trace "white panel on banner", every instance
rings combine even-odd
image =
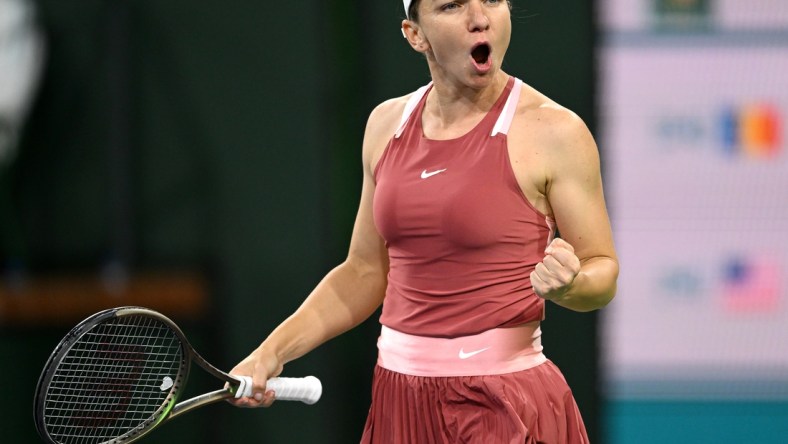
[[[784,0],[605,0],[600,2],[602,30],[610,31],[647,31],[667,25],[673,25],[679,27],[690,25],[699,21],[705,23],[712,29],[727,31],[758,30],[770,29],[771,30],[788,29],[788,1]]]
[[[610,397],[677,396],[758,397],[788,399],[788,120],[788,40],[763,46],[748,44],[709,44],[709,40],[681,45],[665,40],[627,44],[626,36],[601,49],[600,122],[600,147],[604,156],[606,190],[621,267],[617,299],[603,311],[603,358]],[[690,1],[711,12],[725,27],[788,25],[788,1],[748,1],[749,9],[734,21],[735,2]],[[610,25],[623,29],[649,22],[635,13],[656,2],[611,1],[606,2]],[[760,7],[777,13],[767,14]]]

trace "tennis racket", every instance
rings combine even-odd
[[[252,378],[244,376],[237,378],[215,368],[198,354],[175,323],[160,313],[142,307],[120,307],[102,311],[87,318],[71,330],[58,345],[49,358],[38,381],[34,403],[35,424],[40,435],[47,443],[58,444],[129,443],[138,440],[166,421],[199,407],[233,397],[247,397],[252,395]],[[267,389],[275,391],[277,400],[295,400],[310,404],[317,402],[323,391],[318,378],[310,376],[303,378],[273,378],[267,381]],[[224,388],[181,401],[192,361],[226,384]]]

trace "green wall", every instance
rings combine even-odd
[[[4,243],[4,258],[21,258],[30,276],[55,272],[96,272],[111,259],[122,259],[134,270],[190,269],[202,272],[211,283],[212,309],[203,319],[183,326],[208,361],[229,369],[300,303],[325,272],[340,261],[345,253],[360,189],[360,145],[367,114],[379,101],[411,91],[429,80],[424,61],[407,47],[398,29],[402,14],[400,0],[350,2],[337,0],[282,2],[160,1],[39,0],[41,18],[49,37],[49,60],[42,89],[25,132],[19,156],[8,173],[18,231],[3,223],[3,234],[22,242]],[[377,327],[375,318],[285,368],[288,375],[316,374],[325,382],[324,398],[315,406],[281,403],[268,410],[239,410],[222,404],[190,414],[156,432],[146,442],[238,443],[250,436],[264,435],[267,442],[354,443],[360,435],[367,409]],[[505,68],[593,123],[593,32],[591,6],[584,0],[561,2],[515,0],[514,36]],[[68,325],[43,328],[4,326],[0,332],[0,368],[6,379],[20,382],[0,389],[0,397],[19,401],[0,407],[0,426],[11,442],[36,442],[31,416],[33,388],[42,364]],[[598,417],[595,315],[571,313],[551,306],[544,326],[546,354],[559,364],[576,393],[595,443]],[[214,388],[211,381],[195,376],[194,390]]]

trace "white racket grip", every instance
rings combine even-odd
[[[234,377],[239,380],[239,385],[235,392],[235,398],[252,397],[253,393],[253,379],[249,376],[241,376],[235,375]]]
[[[310,405],[316,403],[320,398],[322,394],[322,385],[319,379],[313,376],[308,376],[300,378],[280,377],[271,378],[267,382],[266,389],[274,391],[276,400],[299,401]]]

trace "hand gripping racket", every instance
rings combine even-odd
[[[121,307],[102,311],[87,318],[69,332],[51,354],[38,381],[34,403],[35,424],[40,435],[47,443],[58,444],[129,443],[139,439],[164,422],[198,407],[233,397],[252,396],[251,377],[236,378],[215,368],[201,357],[191,346],[180,329],[168,318],[157,312],[142,307]],[[267,389],[275,391],[277,400],[295,400],[310,404],[317,402],[323,392],[318,378],[310,376],[303,378],[273,378],[267,381]],[[183,394],[192,361],[217,378],[228,383],[227,387],[178,402]]]

